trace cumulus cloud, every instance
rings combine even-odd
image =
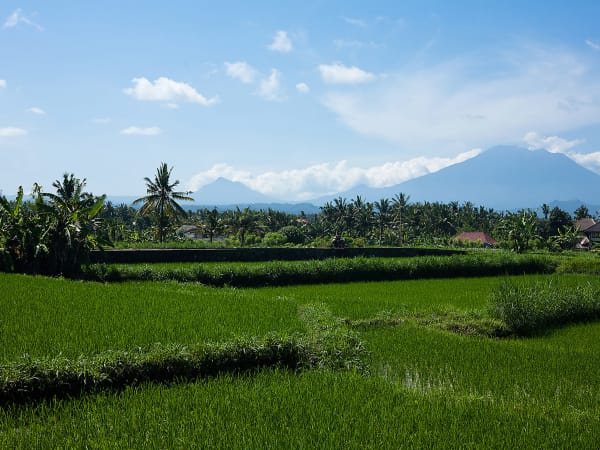
[[[421,152],[459,151],[475,147],[488,147],[503,142],[520,140],[529,130],[557,133],[600,123],[600,75],[594,65],[583,60],[581,56],[556,49],[520,49],[495,60],[501,69],[478,77],[473,74],[481,72],[477,61],[465,58],[421,69],[390,74],[375,85],[366,87],[359,92],[328,92],[322,102],[346,125],[360,134],[384,139]]]
[[[376,76],[355,66],[348,67],[340,63],[334,63],[327,65],[323,64],[318,66],[319,71],[324,82],[330,84],[357,84],[369,82],[375,80]]]
[[[0,89],[5,88],[7,87],[7,83],[6,80],[0,79]]]
[[[205,106],[210,106],[218,102],[218,98],[214,97],[209,99],[199,93],[190,85],[182,82],[178,82],[165,77],[161,77],[152,82],[147,79],[142,77],[132,79],[133,87],[124,89],[123,92],[138,100],[147,101],[156,101],[171,102],[181,101],[199,104]]]
[[[281,30],[276,32],[272,42],[268,47],[270,50],[285,53],[291,52],[293,48],[293,45],[291,40],[288,36],[286,31]]]
[[[44,110],[38,107],[32,107],[27,110],[27,111],[32,113],[36,115],[45,115],[46,113]]]
[[[134,135],[153,136],[161,134],[162,130],[158,127],[149,127],[145,128],[133,126],[131,126],[124,129],[119,133],[122,135]]]
[[[546,136],[548,137],[541,136],[536,132],[530,131],[524,136],[523,140],[528,146],[530,150],[545,149],[553,153],[565,153],[569,149],[584,142],[585,141],[579,139],[571,140],[570,141],[556,136]]]
[[[537,133],[532,131],[527,133],[523,139],[530,150],[544,149],[554,153],[560,153],[564,154],[582,166],[590,170],[600,174],[600,152],[586,153],[588,154],[571,151],[569,150],[585,141],[580,139],[569,140],[556,136],[542,136]]]
[[[569,153],[566,155],[582,166],[596,173],[600,174],[600,152],[595,152],[586,154],[578,153]]]
[[[15,27],[21,23],[34,28],[39,31],[43,31],[43,27],[36,23],[32,21],[29,17],[25,16],[20,8],[15,10],[12,14],[8,16],[3,25],[3,28],[11,28]]]
[[[372,187],[384,187],[391,186],[416,177],[437,171],[449,166],[466,160],[475,156],[481,152],[478,148],[449,158],[438,157],[432,158],[421,157],[399,162],[390,162],[377,166],[365,168],[351,166],[345,161],[340,161],[336,163],[322,163],[299,169],[286,170],[278,172],[272,171],[254,175],[247,171],[237,169],[227,164],[218,164],[206,171],[197,174],[189,181],[189,189],[193,191],[221,177],[240,182],[260,192],[280,199],[306,200],[325,195],[343,191],[351,188],[359,184],[366,184]]]
[[[306,93],[310,92],[310,90],[309,86],[305,83],[301,82],[302,83],[297,83],[296,86],[295,85],[297,91],[301,93]]]
[[[234,63],[225,62],[226,71],[227,75],[232,78],[237,79],[246,84],[250,84],[254,82],[258,74],[258,72],[252,66],[245,62],[241,61],[239,62],[232,62]]]
[[[92,121],[93,123],[101,125],[105,125],[111,123],[112,119],[108,117],[100,117],[98,118],[94,118]]]
[[[0,128],[0,137],[13,137],[24,136],[28,134],[27,130],[21,128],[13,127],[3,127],[5,128]]]
[[[256,94],[268,100],[273,101],[280,101],[284,99],[283,95],[281,91],[281,72],[275,69],[272,69],[270,75],[262,80],[261,81],[258,89],[256,92]]]
[[[590,39],[586,39],[585,42],[587,46],[596,51],[600,51],[600,43],[597,42]]]

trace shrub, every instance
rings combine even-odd
[[[300,228],[295,226],[291,225],[280,228],[278,232],[285,237],[286,241],[285,242],[298,245],[305,243],[306,237]]]
[[[263,245],[269,247],[280,246],[286,244],[287,240],[285,236],[279,232],[270,232],[266,233],[262,241]]]
[[[556,268],[556,262],[548,258],[526,255],[479,255],[430,256],[407,258],[333,258],[322,260],[294,261],[274,261],[250,264],[244,263],[228,263],[211,265],[151,264],[137,265],[103,266],[98,264],[89,266],[86,274],[89,279],[101,281],[159,280],[193,281],[213,286],[254,287],[279,285],[310,284],[365,281],[375,281],[432,278],[469,277],[524,274],[529,273],[552,273]]]
[[[518,283],[510,281],[503,281],[491,298],[490,312],[493,317],[503,321],[514,333],[522,335],[530,335],[541,331],[549,327],[577,321],[593,320],[600,318],[600,286],[589,283],[575,286],[561,286],[557,280],[553,279],[548,281],[529,284]]]

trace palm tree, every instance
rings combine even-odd
[[[388,226],[391,219],[391,204],[389,200],[385,198],[383,198],[373,204],[377,212],[378,238],[380,247],[382,245],[383,239],[384,229]]]
[[[39,193],[35,205],[39,213],[49,220],[48,235],[48,248],[50,263],[49,271],[56,274],[71,275],[76,274],[80,269],[82,263],[86,262],[90,250],[109,242],[100,232],[101,224],[100,213],[103,209],[106,196],[96,197],[90,193],[83,191],[87,180],[77,178],[72,174],[64,173],[62,180],[57,180],[51,185],[56,189],[56,193],[42,192],[40,186],[34,188]],[[48,204],[42,199],[49,199]]]
[[[147,195],[137,199],[132,204],[144,203],[138,213],[142,215],[156,215],[158,219],[158,227],[159,241],[164,242],[166,231],[168,227],[170,219],[175,219],[186,216],[186,212],[176,201],[191,201],[195,200],[187,195],[191,192],[177,192],[173,189],[179,184],[179,180],[172,182],[170,179],[173,168],[169,169],[166,163],[160,163],[153,181],[147,177],[144,178],[147,190]]]
[[[228,226],[231,232],[239,236],[240,246],[244,247],[246,239],[246,235],[262,227],[257,221],[257,215],[247,207],[243,210],[240,210],[239,206],[236,206],[236,210],[232,212],[229,218],[229,222]]]
[[[222,225],[222,221],[218,211],[215,206],[212,210],[205,209],[202,213],[202,222],[200,226],[200,229],[209,235],[210,242],[212,243],[214,237],[217,233],[221,231]]]
[[[410,199],[410,195],[407,195],[403,193],[398,193],[400,194],[396,194],[392,200],[392,209],[394,212],[396,217],[396,221],[399,226],[400,232],[400,245],[404,244],[403,243],[404,232],[403,227],[403,216]]]

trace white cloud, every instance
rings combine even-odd
[[[383,139],[420,152],[460,151],[475,147],[487,147],[501,143],[519,141],[529,130],[556,133],[600,123],[600,75],[591,63],[587,63],[581,57],[563,50],[521,49],[494,59],[499,68],[495,72],[474,76],[481,71],[477,61],[465,58],[418,70],[398,72],[381,79],[380,83],[355,92],[330,92],[324,98],[324,103],[346,125],[360,134]]]
[[[6,80],[0,79],[0,88],[5,88],[7,87],[7,83]]]
[[[237,79],[246,84],[250,84],[254,82],[258,74],[258,72],[250,65],[245,62],[242,61],[238,62],[231,63],[225,62],[226,74],[232,78]]]
[[[526,134],[523,139],[528,146],[530,150],[545,149],[553,153],[565,153],[569,149],[584,142],[583,140],[577,139],[571,141],[555,136],[550,136],[544,137],[535,132],[531,131]]]
[[[111,123],[112,119],[108,117],[100,117],[92,120],[92,122],[96,124],[105,125]]]
[[[179,109],[179,105],[176,103],[167,103],[163,106],[165,106],[165,108],[175,110]]]
[[[145,78],[133,78],[134,87],[124,89],[124,93],[133,97],[138,100],[151,101],[162,101],[166,102],[183,101],[199,104],[205,106],[210,106],[218,102],[218,98],[214,97],[209,99],[200,94],[191,86],[185,83],[175,81],[165,77],[161,77],[152,82]]]
[[[544,137],[535,132],[530,132],[525,135],[524,140],[530,150],[544,149],[554,153],[561,153],[566,155],[580,165],[592,171],[600,174],[600,152],[588,153],[587,154],[569,151],[571,148],[584,142],[584,140],[576,139],[571,141],[555,136],[550,136]]]
[[[295,85],[297,91],[301,93],[306,93],[310,92],[310,90],[309,86],[305,83],[301,82],[302,83],[297,83],[296,86]]]
[[[239,170],[226,164],[218,164],[206,171],[197,174],[190,180],[188,188],[193,191],[221,177],[240,182],[262,193],[278,198],[289,200],[306,200],[328,194],[344,191],[362,183],[372,187],[384,187],[391,186],[416,177],[437,171],[449,166],[466,160],[475,156],[481,152],[478,148],[450,158],[428,158],[422,157],[400,162],[389,162],[382,165],[366,168],[352,167],[345,161],[317,164],[305,168],[288,170],[277,172],[272,171],[254,175],[247,171]]]
[[[600,43],[597,42],[590,39],[586,39],[585,42],[590,48],[596,51],[600,51]]]
[[[44,110],[38,107],[32,107],[27,110],[27,111],[37,115],[45,115],[46,113]]]
[[[261,81],[258,89],[256,92],[256,94],[268,100],[273,101],[280,101],[284,99],[281,90],[281,73],[277,70],[272,68],[270,75],[266,78]]]
[[[270,50],[285,53],[291,52],[293,48],[292,42],[288,36],[286,31],[281,30],[276,32],[272,42],[268,47]]]
[[[332,63],[334,64],[327,65],[323,64],[318,67],[323,81],[330,84],[355,84],[364,83],[372,81],[377,77],[373,74],[365,71],[355,66],[348,67],[340,63]]]
[[[367,27],[367,23],[365,20],[356,18],[343,17],[343,20],[347,23],[354,26],[362,28],[366,28]]]
[[[15,27],[19,24],[22,23],[29,26],[33,27],[39,31],[43,31],[43,27],[38,24],[34,22],[28,17],[23,14],[21,9],[16,9],[5,21],[2,28],[11,28]]]
[[[0,128],[0,137],[13,137],[24,136],[28,134],[27,130],[21,128],[13,127],[3,127],[5,128]]]
[[[162,130],[158,127],[150,127],[144,128],[133,126],[121,130],[120,135],[134,135],[153,136],[161,134]]]
[[[596,173],[600,174],[600,152],[595,152],[586,154],[578,153],[569,153],[566,155],[582,166]]]

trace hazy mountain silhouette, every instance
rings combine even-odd
[[[213,182],[204,186],[190,195],[195,200],[194,203],[200,205],[246,205],[258,203],[272,203],[277,201],[268,196],[253,190],[240,182],[234,182],[221,177]]]
[[[597,203],[600,198],[600,176],[582,167],[563,154],[557,154],[542,150],[531,151],[523,148],[507,146],[499,146],[490,149],[473,158],[438,171],[386,188],[372,188],[360,186],[333,196],[321,198],[312,202],[321,204],[325,201],[339,196],[351,199],[359,195],[368,201],[374,201],[384,198],[392,198],[400,192],[410,195],[411,202],[423,201],[460,202],[470,201],[475,204],[500,209],[537,208],[543,203],[560,202],[568,202],[592,204]]]

